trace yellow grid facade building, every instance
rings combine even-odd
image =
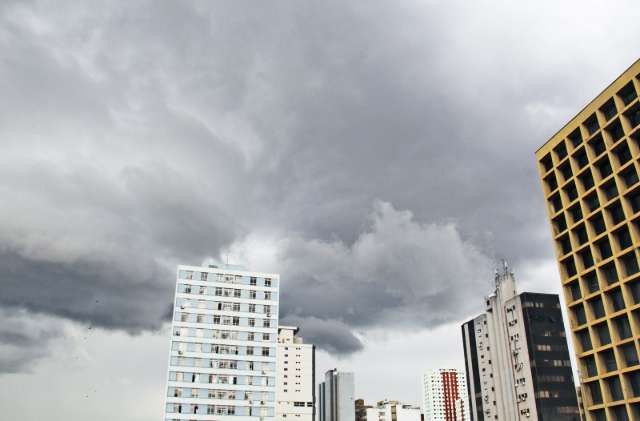
[[[553,237],[578,365],[583,399],[587,420],[640,420],[640,266],[640,101],[640,60],[638,60],[581,111],[535,153]]]

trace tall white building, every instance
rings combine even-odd
[[[471,420],[476,421],[494,420],[503,421],[576,421],[580,419],[574,386],[565,331],[558,296],[553,294],[527,293],[517,293],[514,276],[505,264],[501,271],[496,273],[494,292],[485,298],[486,312],[463,324],[462,331]]]
[[[349,372],[339,372],[336,368],[325,372],[325,381],[319,385],[319,421],[355,421],[355,395],[354,374]]]
[[[469,421],[467,398],[467,389],[465,371],[456,369],[433,369],[423,375],[423,405],[424,421]]]
[[[279,326],[278,331],[277,360],[277,372],[276,415],[278,420],[285,421],[314,421],[315,415],[315,347],[311,344],[305,344],[302,337],[297,336],[299,328],[290,326]]]
[[[226,265],[204,267],[182,266],[178,266],[166,393],[165,421],[187,420],[192,421],[242,421],[273,420],[275,416],[276,375],[276,354],[277,340],[279,275],[248,271]]]
[[[407,404],[403,404],[397,401],[384,400],[377,403],[378,421],[421,421],[421,411],[419,407]],[[367,421],[375,421],[377,420],[371,420],[367,419]]]

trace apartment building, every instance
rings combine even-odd
[[[403,404],[394,400],[384,400],[378,401],[376,407],[378,416],[377,421],[421,421],[421,411],[419,407],[408,404]]]
[[[425,421],[469,421],[468,414],[467,393],[466,376],[464,371],[456,369],[441,369],[433,369],[423,375],[422,387],[423,395],[423,404],[422,408]]]
[[[277,358],[277,371],[276,416],[279,421],[315,421],[315,345],[305,343],[302,337],[298,336],[299,328],[292,326],[279,326],[278,331]]]
[[[202,267],[182,265],[178,267],[170,345],[164,421],[186,420],[193,421],[246,421],[275,419],[276,394],[276,362],[279,286],[279,274],[253,272],[227,265]]]
[[[567,342],[558,296],[553,294],[517,293],[515,279],[505,264],[495,277],[495,291],[485,299],[486,312],[462,325],[470,420],[476,421],[493,420],[510,421],[530,420],[547,421],[580,421]]]
[[[640,185],[639,181],[640,133],[640,59],[625,71],[535,152],[564,294],[571,326],[582,387],[582,398],[587,420],[640,420],[640,367],[638,341],[640,334],[640,271],[638,261],[640,241]]]

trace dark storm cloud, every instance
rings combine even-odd
[[[454,1],[445,7],[432,3],[271,2],[247,5],[240,2],[90,2],[67,7],[57,4],[4,2],[0,7],[0,139],[1,153],[0,259],[5,270],[0,304],[133,331],[158,327],[171,300],[175,263],[197,263],[259,230],[277,231],[279,272],[292,281],[290,290],[283,290],[283,317],[308,321],[313,339],[338,353],[359,350],[359,340],[349,330],[388,324],[433,326],[472,310],[471,298],[487,291],[482,282],[495,252],[520,261],[549,257],[551,253],[532,153],[564,121],[637,56],[637,26],[623,5],[608,5],[605,11],[580,7],[584,23],[606,14],[619,30],[610,34],[614,52],[591,24],[571,32],[564,22],[578,22],[575,8],[553,6],[551,15],[536,5],[490,7]],[[96,298],[110,307],[114,314],[87,304]]]

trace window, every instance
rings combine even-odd
[[[601,267],[601,273],[605,281],[610,285],[617,282],[618,280],[618,276],[616,268],[614,263],[612,262],[611,262]]]
[[[623,102],[625,106],[626,105],[630,104],[636,97],[637,99],[637,94],[633,85],[633,82],[630,82],[626,85],[620,90],[617,94]]]
[[[617,332],[620,339],[625,339],[631,337],[632,334],[628,319],[626,315],[624,315],[612,320],[616,328]]]
[[[619,140],[624,136],[624,132],[619,120],[617,119],[604,129],[610,137],[612,142],[615,143]],[[627,154],[628,152],[627,158],[623,159],[619,159],[623,157],[618,155],[618,150],[613,152],[618,156],[620,164],[621,165],[629,161],[631,157],[627,147]]]
[[[620,176],[621,176],[624,182],[627,187],[631,187],[639,181],[637,173],[634,166],[632,165],[631,165],[622,172],[621,172]]]
[[[613,376],[605,380],[609,389],[610,394],[611,398],[615,401],[624,399],[620,381],[618,376]],[[615,417],[619,420],[620,418]]]
[[[582,218],[582,213],[579,202],[576,205],[572,206],[569,210],[569,212],[574,223],[575,223],[579,222]]]
[[[262,356],[268,356],[270,355],[270,351],[269,348],[265,347],[263,347],[262,350]]]
[[[257,278],[255,277],[250,277],[250,285],[252,286],[256,286],[257,284]]]
[[[268,319],[264,319],[263,322],[263,327],[268,328],[270,327],[270,320]]]
[[[575,184],[572,180],[571,182],[564,187],[564,191],[569,201],[570,202],[574,201],[577,198],[578,194]]]
[[[580,258],[585,269],[590,267],[593,266],[594,262],[590,249],[588,247],[579,252],[579,254]]]
[[[623,265],[625,272],[626,276],[630,276],[638,272],[639,268],[638,267],[638,263],[634,251],[626,254],[620,259]]]
[[[588,377],[592,377],[598,375],[597,368],[594,357],[591,355],[582,359],[583,364]]]
[[[611,307],[615,310],[613,311],[619,311],[625,308],[625,304],[623,296],[621,291],[620,288],[617,288],[613,290],[608,292],[608,296],[611,303]]]
[[[602,238],[604,239],[600,240],[596,243],[596,247],[598,248],[599,253],[602,260],[606,259],[612,256],[612,251],[608,238]]]
[[[594,211],[596,209],[600,206],[598,197],[596,192],[592,192],[592,193],[585,197],[585,203],[590,212]]]
[[[255,327],[255,319],[253,318],[249,318],[248,321],[248,325],[251,327]]]
[[[611,97],[600,109],[600,110],[604,116],[606,121],[608,121],[612,119],[617,113],[617,109],[614,101]]]
[[[593,299],[589,301],[591,308],[592,313],[595,319],[597,319],[601,318],[605,316],[605,313],[603,304],[602,300],[600,296],[598,296]]]
[[[587,169],[586,171],[579,176],[579,179],[585,191],[589,190],[590,188],[594,186],[594,181],[590,170]]]
[[[569,289],[570,287],[571,296],[574,301],[580,299],[581,297],[581,293],[579,284],[576,280],[570,284]]]
[[[568,135],[568,138],[571,142],[574,147],[577,147],[582,141],[582,136],[580,130],[580,128],[576,128],[572,133]]]
[[[595,327],[595,330],[597,333],[600,344],[600,346],[603,346],[608,344],[611,343],[611,339],[608,327],[606,322],[600,324]]]
[[[617,202],[607,208],[607,210],[612,221],[614,225],[619,223],[623,221],[625,218],[624,212],[619,202],[617,200]]]
[[[621,346],[620,349],[625,366],[628,367],[636,365],[640,363],[636,349],[635,344],[632,342]]]
[[[612,173],[612,169],[611,165],[607,156],[604,156],[602,159],[595,164],[601,179],[603,179],[610,175]]]
[[[589,144],[593,152],[594,156],[598,156],[603,153],[606,149],[605,143],[600,134],[596,135],[593,140],[589,142]]]
[[[602,396],[600,388],[598,381],[595,381],[587,384],[591,396],[591,400],[594,405],[603,403],[602,402]]]
[[[612,199],[618,195],[618,191],[615,183],[614,180],[610,180],[605,184],[604,184],[602,188],[602,192],[604,193],[607,200],[611,200]]]
[[[264,286],[267,287],[271,287],[272,285],[272,280],[269,278],[265,278],[264,281]]]
[[[557,146],[556,147],[554,150],[559,161],[563,159],[567,156],[567,151],[564,141]]]
[[[256,299],[256,291],[254,290],[250,290],[249,293],[249,298],[252,299]]]
[[[594,112],[584,123],[584,125],[590,135],[596,132],[599,128],[599,124],[595,113]]]
[[[592,349],[592,345],[588,330],[582,330],[576,334],[580,344],[583,352],[584,352],[588,351]]]
[[[256,305],[254,304],[249,304],[248,308],[249,312],[254,313],[256,312]]]
[[[618,243],[620,250],[623,250],[631,246],[632,242],[629,230],[626,226],[624,226],[618,230],[614,233],[614,237],[615,237]]]

